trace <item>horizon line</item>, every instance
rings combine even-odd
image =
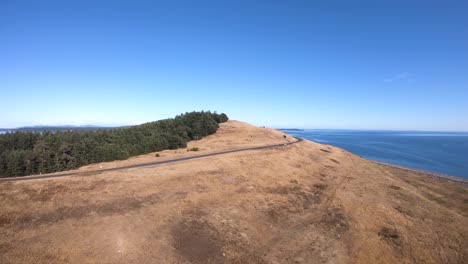
[[[299,127],[277,126],[265,126],[265,127],[274,129],[279,130],[330,130],[353,131],[376,131],[399,132],[434,132],[457,133],[468,133],[468,130],[437,130],[415,129],[388,129],[366,128],[310,128]],[[136,124],[114,124],[116,125],[109,124],[105,125],[93,124],[71,125],[72,124],[60,125],[35,125],[12,127],[0,127],[0,131],[16,130],[25,128],[44,127],[60,127],[83,128],[87,127],[106,128],[119,128],[124,127],[135,126],[147,123],[153,121],[149,121]],[[256,126],[263,127],[258,125]]]

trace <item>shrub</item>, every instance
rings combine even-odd
[[[199,148],[197,147],[193,147],[189,149],[186,150],[189,151],[199,151]]]

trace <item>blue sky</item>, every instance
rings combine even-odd
[[[215,110],[226,113],[232,118],[260,125],[279,127],[369,129],[468,130],[468,4],[464,1],[189,1],[8,1],[0,1],[0,128],[44,124],[96,124],[105,125],[136,124],[173,116],[182,112],[196,110]]]

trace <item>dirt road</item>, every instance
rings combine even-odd
[[[54,178],[70,176],[80,176],[93,175],[105,172],[139,168],[146,167],[153,167],[159,165],[172,163],[214,156],[232,153],[248,151],[268,149],[287,146],[293,144],[297,143],[304,140],[298,137],[296,141],[255,147],[251,147],[221,151],[217,152],[186,157],[176,158],[167,160],[150,162],[138,164],[134,164],[126,166],[109,168],[96,170],[91,170],[84,172],[76,172],[78,171],[39,175],[35,175],[20,177],[16,177],[0,178],[0,182],[6,182],[21,181],[41,179]]]

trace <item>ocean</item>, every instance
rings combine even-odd
[[[306,130],[302,131],[288,130],[282,130],[293,136],[302,138],[320,143],[327,144],[342,148],[362,157],[370,160],[388,163],[415,169],[417,169],[459,177],[468,178],[468,132],[447,132],[375,131],[337,130],[323,130]]]

